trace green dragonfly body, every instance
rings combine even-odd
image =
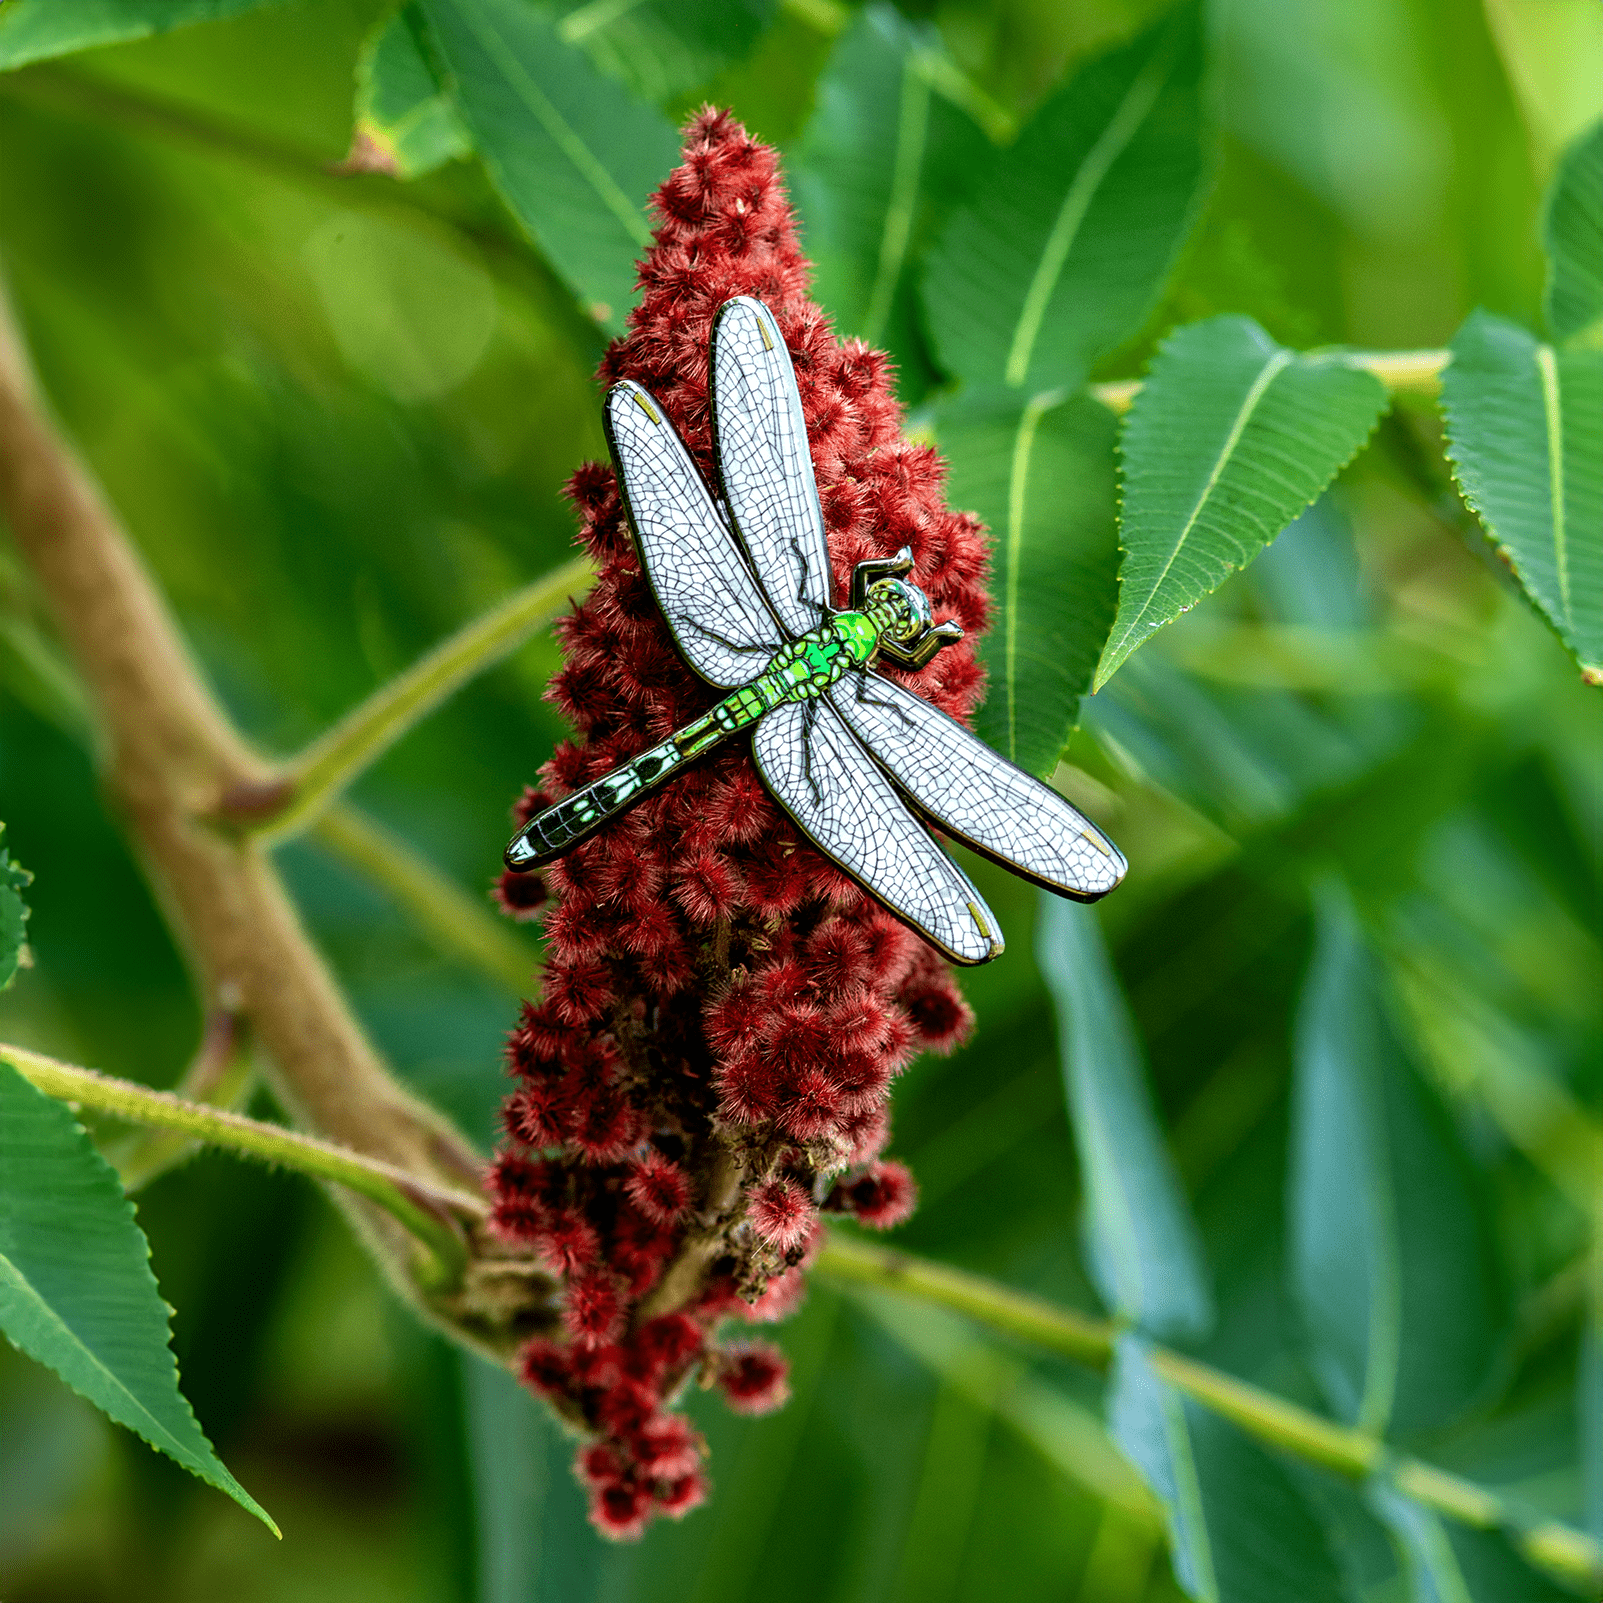
[[[607,392],[603,421],[640,567],[681,657],[720,698],[702,717],[526,821],[504,853],[514,872],[547,864],[731,735],[749,733],[752,764],[771,796],[815,849],[954,962],[986,963],[1004,949],[998,922],[969,876],[939,847],[933,828],[1058,894],[1091,902],[1117,885],[1127,865],[1113,844],[1060,794],[981,743],[969,730],[879,667],[917,673],[964,634],[957,620],[935,621],[930,596],[909,578],[916,566],[912,546],[853,565],[846,607],[836,611],[831,560],[802,403],[787,344],[772,311],[750,296],[726,301],[714,320],[708,358],[717,499],[660,403],[633,380],[621,380]],[[692,818],[676,843],[690,851],[701,834]]]
[[[556,857],[600,827],[652,788],[729,736],[749,727],[782,704],[815,700],[854,669],[867,666],[885,641],[909,634],[922,620],[910,586],[884,579],[870,588],[866,610],[836,612],[813,630],[779,647],[761,673],[658,745],[646,750],[541,814],[522,838],[530,850],[519,866],[535,867]]]

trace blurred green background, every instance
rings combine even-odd
[[[1433,412],[1404,408],[1327,497],[1219,595],[1150,645],[1091,706],[1061,781],[1120,841],[1133,873],[1103,912],[1222,1307],[1207,1359],[1293,1396],[1310,1397],[1280,1287],[1291,1020],[1310,951],[1309,885],[1334,866],[1347,876],[1466,1146],[1499,1250],[1508,1337],[1483,1406],[1420,1450],[1548,1515],[1585,1522],[1574,1397],[1588,1235],[1564,1144],[1603,1116],[1600,962],[1603,796],[1595,695],[1497,569],[1446,482]],[[515,232],[476,166],[459,162],[414,186],[328,172],[349,144],[354,63],[379,1],[309,0],[0,78],[0,253],[49,396],[137,538],[228,707],[265,748],[290,752],[447,631],[566,556],[573,525],[558,491],[578,461],[604,453],[593,373],[603,337]],[[794,1403],[755,1423],[692,1403],[712,1445],[712,1504],[628,1550],[606,1549],[584,1524],[563,1441],[506,1379],[434,1339],[388,1298],[335,1213],[302,1181],[203,1156],[139,1197],[189,1397],[223,1458],[281,1522],[283,1543],[8,1349],[0,1350],[0,1594],[10,1603],[80,1600],[768,1600],[1178,1598],[1160,1538],[1097,1432],[1095,1378],[997,1345],[950,1321],[819,1285],[780,1338],[795,1365]],[[1209,17],[1219,152],[1212,194],[1162,312],[1098,377],[1135,377],[1164,328],[1223,310],[1249,313],[1287,344],[1438,347],[1477,304],[1534,326],[1541,289],[1536,209],[1557,154],[1603,101],[1603,12],[1580,0],[1222,0]],[[25,574],[0,544],[0,806],[11,851],[35,871],[32,968],[3,1003],[7,1037],[115,1073],[170,1084],[200,1025],[181,965],[115,823],[101,806],[80,712]],[[924,1201],[902,1244],[1089,1308],[1052,1011],[1030,954],[1034,894],[983,867],[976,873],[1011,935],[1006,959],[964,978],[980,1027],[965,1051],[916,1063],[895,1090],[896,1150],[919,1174]],[[397,1070],[489,1142],[514,997],[426,946],[384,896],[310,844],[282,854],[306,917]],[[361,780],[355,799],[475,892],[496,869],[511,800],[564,730],[539,693],[559,658],[544,636],[462,694]],[[944,0],[907,6],[1002,111],[1021,118],[1078,62],[1127,37],[1164,8],[1131,0]],[[852,13],[825,0],[793,0],[767,12],[705,81],[656,86],[675,117],[712,97],[785,150],[804,145],[819,77]],[[1263,650],[1264,623],[1345,631],[1346,654],[1291,662]],[[1355,1586],[1375,1600],[1407,1595],[1375,1528],[1354,1535]],[[936,376],[920,346],[902,352],[905,399],[922,406]]]

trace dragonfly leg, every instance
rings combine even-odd
[[[893,557],[869,559],[856,565],[853,571],[850,590],[850,603],[852,610],[861,611],[866,608],[868,587],[877,580],[888,577],[902,578],[912,571],[914,565],[911,546],[903,546]]]
[[[790,539],[789,543],[800,564],[801,574],[796,598],[800,604],[813,607],[818,615],[818,623],[825,623],[832,613],[827,605],[813,600],[808,596],[807,591],[811,578],[809,561],[797,538],[793,535]],[[829,587],[826,576],[825,587],[827,592]]]
[[[868,694],[874,678],[867,669],[858,669],[856,675],[855,700],[862,705],[872,705],[888,710],[897,716],[905,727],[913,727],[913,721],[902,707],[893,700],[885,699]]]
[[[913,646],[905,646],[882,636],[879,649],[898,666],[915,670],[926,666],[941,649],[962,639],[965,631],[952,619],[928,629]]]
[[[803,703],[802,714],[802,739],[804,776],[814,799],[815,806],[822,807],[823,803],[822,793],[813,773],[813,759],[812,736],[818,715],[820,703],[814,699]]]

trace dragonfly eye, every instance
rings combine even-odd
[[[933,613],[929,601],[921,589],[898,578],[884,578],[874,583],[867,592],[870,607],[882,607],[893,611],[893,618],[882,630],[882,635],[896,642],[912,642],[922,637],[933,626]]]

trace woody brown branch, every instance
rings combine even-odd
[[[259,846],[208,823],[225,795],[274,783],[275,768],[243,739],[211,695],[138,553],[92,477],[45,412],[10,307],[0,299],[0,509],[50,603],[97,714],[102,779],[192,972],[203,1006],[226,997],[263,1046],[271,1089],[297,1122],[334,1141],[427,1179],[477,1186],[480,1162],[465,1138],[390,1077],[300,921],[271,860]],[[362,1225],[392,1269],[405,1259],[393,1224],[363,1207]]]

